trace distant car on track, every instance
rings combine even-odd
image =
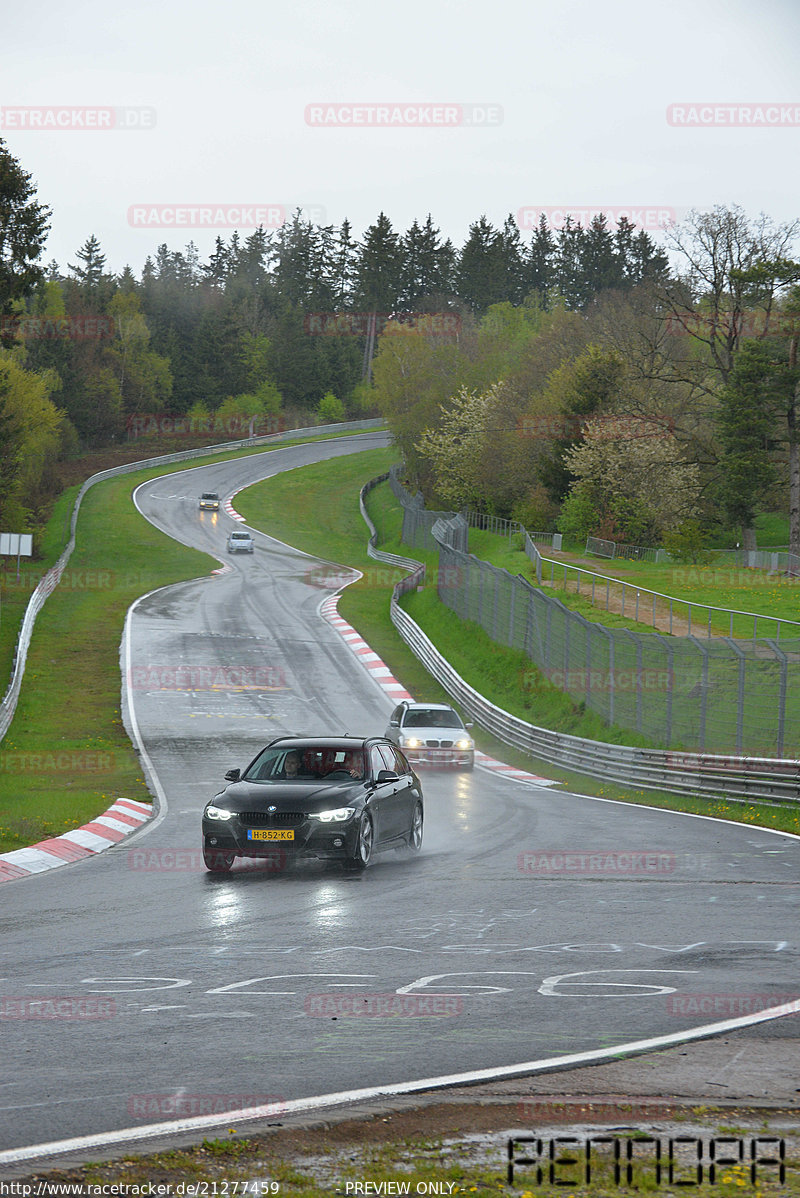
[[[449,705],[404,701],[393,712],[384,735],[401,749],[410,762],[424,764],[451,765],[470,770],[474,764],[474,742],[467,729],[473,726],[469,723],[465,725],[458,713]]]
[[[206,867],[211,872],[228,872],[237,857],[287,860],[303,856],[337,860],[353,870],[365,870],[376,852],[399,848],[419,852],[422,843],[424,814],[422,786],[402,752],[384,738],[316,738],[284,736],[269,743],[244,770],[232,769],[224,776],[230,784],[207,804],[202,815],[203,854]]]
[[[250,533],[243,531],[234,531],[229,534],[227,541],[227,549],[229,553],[242,552],[254,553],[254,542]]]
[[[199,510],[209,510],[218,511],[220,506],[220,499],[218,493],[204,493],[200,495],[199,506]]]

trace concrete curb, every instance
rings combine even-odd
[[[118,843],[152,817],[152,805],[120,797],[110,808],[85,825],[60,835],[23,848],[0,854],[0,883],[11,881],[49,870],[98,853]]]

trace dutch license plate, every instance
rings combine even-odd
[[[252,840],[267,841],[294,841],[294,830],[279,831],[271,830],[256,830],[250,829],[248,832],[248,839]]]

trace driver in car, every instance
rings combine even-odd
[[[364,776],[363,759],[362,754],[352,751],[345,754],[343,766],[350,774],[355,779],[362,780]]]

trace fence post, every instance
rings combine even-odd
[[[667,655],[668,681],[665,735],[665,744],[669,746],[672,736],[672,716],[674,685],[674,648],[667,640]]]
[[[724,638],[738,658],[738,683],[736,729],[736,751],[741,755],[743,744],[743,723],[745,692],[745,675],[746,661],[745,654],[732,638]]]
[[[699,751],[703,751],[705,747],[708,689],[709,654],[698,639],[690,636],[689,638],[702,656],[702,667],[700,687],[700,716],[698,736],[698,745]]]
[[[785,730],[786,700],[788,667],[788,658],[786,654],[779,646],[776,640],[766,640],[777,656],[780,664],[780,681],[776,739],[777,743],[777,757],[783,757]]]
[[[498,640],[498,619],[499,597],[499,591],[501,580],[501,576],[498,571],[494,571],[494,595],[492,625],[492,631],[491,635],[494,640]]]

